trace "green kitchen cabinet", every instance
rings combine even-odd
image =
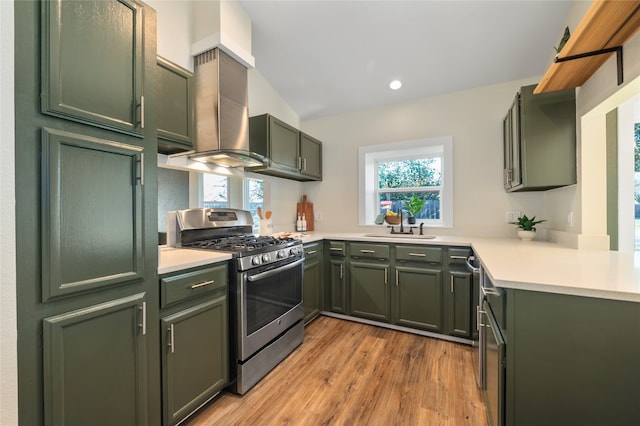
[[[446,334],[470,339],[472,330],[472,312],[474,308],[472,305],[472,273],[467,271],[448,271],[448,276],[445,294],[447,315],[447,322]]]
[[[142,161],[144,157],[143,148],[84,135],[46,128],[42,130],[41,214],[43,238],[42,251],[42,300],[46,301],[64,296],[103,289],[109,287],[143,279],[143,209],[144,185]]]
[[[179,423],[222,390],[229,382],[229,357],[228,290],[228,264],[224,262],[162,275],[160,279],[161,307],[160,318],[162,381],[162,411],[163,425],[174,425]]]
[[[327,276],[329,278],[325,281],[327,288],[325,295],[326,306],[325,307],[328,311],[343,314],[347,313],[347,280],[346,273],[347,269],[346,262],[346,243],[343,241],[328,241],[326,246],[327,248]]]
[[[525,191],[540,191],[575,184],[577,180],[576,157],[576,106],[575,89],[538,94],[533,94],[536,85],[521,87],[503,120],[503,179],[504,187],[508,192]]]
[[[349,315],[351,315],[387,323],[391,321],[389,278],[390,264],[389,266],[390,246],[383,244],[359,243],[349,243],[348,249],[349,255],[349,296],[350,300]]]
[[[304,253],[305,259],[304,263],[303,288],[304,321],[305,325],[318,316],[322,307],[322,258],[322,241],[309,243],[304,245]]]
[[[146,356],[150,348],[147,342],[146,311],[147,303],[143,293],[44,318],[42,322],[44,361],[44,425],[141,425],[148,424],[146,407],[148,395],[147,368]]]
[[[193,149],[194,137],[194,78],[193,73],[161,57],[157,57],[157,77],[158,83],[157,106],[158,138],[158,153],[172,154]]]
[[[408,266],[401,265],[395,267],[394,308],[394,324],[439,333],[443,331],[442,271],[435,268]]]
[[[42,2],[41,39],[41,66],[42,82],[41,107],[42,113],[137,136],[143,137],[145,124],[145,77],[145,48],[149,45],[145,38],[145,9],[141,3],[131,0],[83,2],[75,1],[54,0]]]
[[[244,170],[301,181],[317,181],[322,180],[322,143],[308,135],[304,134],[294,127],[268,114],[249,117],[249,138],[251,151],[268,158],[268,165],[246,168]]]

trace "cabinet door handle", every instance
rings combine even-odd
[[[477,318],[476,320],[477,324],[476,327],[478,332],[482,326],[483,328],[484,324],[482,322],[482,315],[486,313],[480,309],[480,306],[476,306],[476,314]]]
[[[307,167],[307,161],[306,157],[302,159],[303,163],[302,170],[306,171]]]
[[[450,289],[451,293],[454,293],[454,277],[452,274],[450,277]]]
[[[175,349],[174,332],[174,324],[170,324],[169,333],[170,331],[170,340],[169,345],[171,348],[171,353],[175,353]]]
[[[144,153],[140,153],[140,158],[137,162],[139,165],[139,176],[135,177],[136,178],[134,179],[139,181],[141,186],[144,186]]]
[[[375,250],[371,250],[361,249],[360,252],[363,253],[375,253]]]
[[[455,260],[465,260],[468,258],[465,256],[452,255],[451,254],[450,259]]]
[[[384,283],[387,284],[388,284],[388,269],[386,268],[384,268]]]
[[[144,129],[145,125],[145,107],[144,96],[141,96],[140,99],[140,128],[143,129]]]
[[[142,302],[142,306],[138,309],[141,310],[141,324],[139,324],[142,330],[142,334],[146,336],[146,302]]]
[[[483,295],[486,296],[490,295],[495,296],[500,296],[501,294],[499,291],[492,288],[482,286],[480,287]]]
[[[302,161],[301,157],[298,157],[297,160],[297,167],[300,171],[301,167],[302,169],[301,164],[301,159]]]
[[[409,253],[409,256],[420,257],[426,257],[426,254],[422,253]]]
[[[305,253],[308,255],[315,254],[317,251],[316,250],[312,250]]]
[[[396,277],[396,287],[400,286],[399,285],[399,271],[396,269],[395,273]]]
[[[193,289],[194,289],[202,287],[216,283],[215,282],[215,280],[209,280],[211,281],[206,281],[196,284],[191,285],[190,288]]]
[[[340,264],[340,279],[343,279],[344,275],[344,265],[342,264]]]

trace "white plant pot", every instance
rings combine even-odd
[[[536,231],[532,231],[520,230],[516,233],[520,239],[524,241],[530,241],[534,239],[536,235]]]

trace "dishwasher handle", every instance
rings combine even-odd
[[[475,256],[471,255],[470,256],[466,258],[465,262],[467,267],[471,272],[475,274],[479,274],[480,272],[480,267],[475,267],[473,264],[476,260]]]

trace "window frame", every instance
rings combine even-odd
[[[440,137],[365,146],[358,148],[359,164],[359,226],[374,226],[379,210],[377,203],[380,192],[410,192],[411,188],[403,188],[399,191],[380,190],[378,179],[377,166],[379,162],[399,161],[433,157],[441,157],[440,208],[440,220],[418,219],[417,224],[423,223],[427,227],[453,228],[453,138],[450,136]],[[420,192],[431,187],[419,187]]]

